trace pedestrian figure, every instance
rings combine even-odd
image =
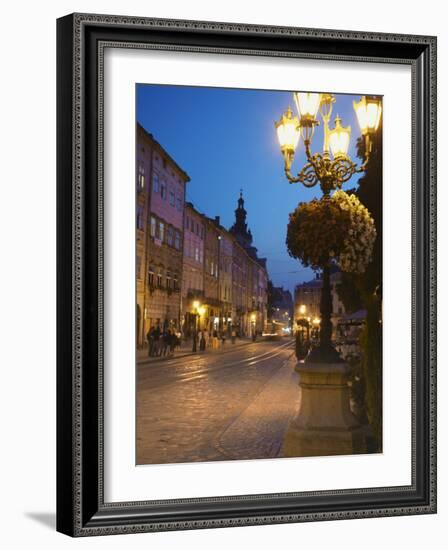
[[[158,326],[154,329],[153,336],[153,346],[152,355],[154,356],[158,356],[160,352],[160,342],[161,334],[160,327]]]
[[[175,334],[175,346],[176,348],[181,346],[181,342],[182,334],[180,330],[178,330]]]
[[[174,356],[174,351],[176,344],[176,342],[177,338],[174,330],[170,331],[169,332],[169,346],[170,356]]]
[[[161,354],[164,358],[166,356],[170,341],[170,335],[169,330],[167,331],[165,330],[162,335],[162,345]]]
[[[214,329],[213,332],[213,349],[218,349],[219,346],[218,333],[216,329]]]
[[[206,346],[206,342],[205,335],[204,331],[201,331],[200,334],[200,351],[205,351]]]
[[[231,340],[232,344],[235,344],[236,338],[236,332],[235,328],[232,328],[231,335]]]
[[[148,344],[148,355],[149,357],[152,356],[153,352],[154,344],[154,339],[153,335],[154,331],[154,327],[153,327],[149,329],[146,336]]]
[[[149,334],[149,338],[148,343],[149,344],[148,355],[149,357],[153,357],[154,353],[154,345],[155,339],[154,341],[155,335],[154,336],[155,330],[155,328],[153,327],[152,326],[148,333]]]

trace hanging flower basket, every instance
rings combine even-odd
[[[366,207],[359,200],[356,195],[349,195],[343,191],[338,190],[331,196],[313,200],[307,203],[300,203],[294,212],[290,214],[286,242],[289,254],[293,257],[300,260],[305,266],[309,266],[315,269],[321,268],[333,260],[338,264],[342,271],[354,273],[363,273],[371,261],[376,232],[374,221]]]

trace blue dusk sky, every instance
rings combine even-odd
[[[284,176],[283,160],[278,143],[274,123],[289,106],[295,110],[292,92],[139,84],[136,91],[136,106],[137,120],[162,146],[175,161],[187,172],[191,179],[187,186],[187,198],[198,210],[211,217],[220,216],[222,225],[228,228],[234,223],[234,213],[241,188],[244,196],[248,226],[251,230],[260,257],[266,257],[269,275],[275,286],[284,286],[293,292],[295,284],[314,278],[314,274],[288,255],[285,243],[288,215],[300,202],[321,196],[320,186],[308,190],[300,184],[289,184]],[[353,100],[359,100],[360,96],[337,94],[330,127],[338,113],[344,126],[350,125],[352,130],[349,153],[352,159],[359,162],[355,155],[355,145],[360,132],[352,104]],[[303,145],[300,141],[293,166],[293,173],[297,173],[306,161]],[[315,130],[312,145],[312,152],[321,151],[323,142],[323,124]],[[351,188],[355,187],[358,178],[354,176],[344,187]]]

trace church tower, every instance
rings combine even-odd
[[[235,211],[235,222],[230,229],[230,232],[235,236],[237,240],[243,247],[247,249],[251,248],[253,238],[250,230],[248,230],[246,220],[247,212],[244,207],[244,201],[243,197],[242,190],[240,190],[240,196],[238,200],[238,205]]]

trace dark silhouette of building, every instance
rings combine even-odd
[[[241,189],[235,213],[235,222],[229,230],[235,241],[233,248],[232,269],[232,294],[234,306],[234,319],[243,334],[250,334],[263,331],[267,318],[267,284],[268,280],[266,258],[258,258],[257,249],[253,244],[253,236],[246,222],[247,214]]]

